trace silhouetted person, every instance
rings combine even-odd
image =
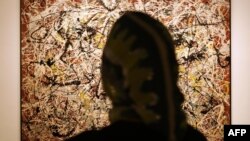
[[[116,22],[113,26],[103,52],[101,73],[105,92],[112,101],[113,107],[109,114],[110,116],[111,125],[100,130],[96,131],[86,131],[70,139],[76,141],[108,141],[131,140],[146,140],[151,139],[155,141],[206,141],[205,137],[199,132],[187,124],[185,115],[181,108],[181,105],[184,99],[177,86],[178,72],[178,65],[176,60],[173,42],[169,33],[163,24],[146,14],[138,12],[125,12]]]

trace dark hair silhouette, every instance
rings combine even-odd
[[[131,12],[127,11],[116,22],[113,26],[110,32],[103,52],[102,61],[102,67],[101,71],[104,88],[105,91],[112,101],[113,107],[109,114],[110,116],[111,125],[98,131],[90,131],[84,132],[70,139],[73,140],[108,140],[141,139],[146,139],[176,141],[186,140],[195,141],[201,141],[206,140],[202,134],[187,124],[185,115],[181,108],[181,105],[184,99],[177,86],[178,72],[178,64],[175,57],[174,45],[171,36],[165,26],[161,23],[147,14],[139,12]]]

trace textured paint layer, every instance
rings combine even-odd
[[[153,0],[34,0],[21,0],[21,69],[22,81],[21,92],[22,140],[61,140],[87,130],[97,129],[109,125],[108,112],[112,107],[110,101],[103,90],[100,78],[100,58],[102,54],[102,49],[104,45],[111,26],[120,16],[125,10],[133,10],[146,12],[164,23],[171,33],[175,41],[177,60],[180,65],[179,70],[179,86],[186,99],[183,104],[183,108],[187,115],[189,123],[205,134],[210,141],[223,140],[223,125],[230,123],[230,2],[227,0],[167,0],[163,1]]]

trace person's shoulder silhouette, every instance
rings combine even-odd
[[[174,46],[171,35],[163,24],[145,13],[139,12],[133,12],[127,11],[120,17],[112,27],[103,51],[101,72],[104,89],[107,95],[112,100],[113,107],[109,114],[111,125],[100,130],[84,132],[68,140],[87,140],[96,141],[105,140],[109,141],[131,139],[151,139],[161,141],[206,141],[205,137],[199,132],[187,124],[185,115],[181,108],[181,105],[184,99],[177,86],[178,72],[178,65],[175,56]]]

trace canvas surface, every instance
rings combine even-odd
[[[189,123],[206,135],[208,139],[212,141],[223,140],[223,124],[230,124],[230,19],[230,4],[229,0],[167,0],[163,1],[155,0],[35,0],[21,0],[21,120],[22,140],[61,140],[77,134],[83,131],[97,129],[109,125],[108,114],[109,109],[112,108],[111,102],[103,91],[100,76],[100,67],[102,51],[107,36],[112,25],[125,10],[134,10],[146,12],[159,20],[168,28],[172,35],[175,42],[177,59],[180,65],[179,70],[179,80],[178,84],[186,99],[183,104],[183,108],[187,115]]]

